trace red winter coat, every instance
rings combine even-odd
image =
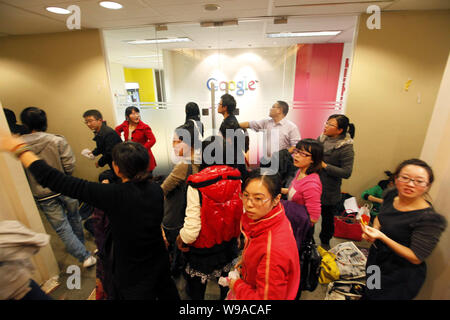
[[[188,185],[199,190],[201,197],[201,229],[196,241],[191,244],[189,244],[197,248],[210,248],[215,245],[238,237],[240,233],[240,221],[243,211],[243,206],[239,194],[241,190],[240,170],[224,165],[216,165],[207,168],[196,174],[190,176],[187,181]]]
[[[234,287],[235,298],[239,300],[290,300],[295,299],[299,285],[300,279],[300,268],[298,250],[290,223],[286,216],[282,205],[278,204],[274,209],[261,219],[256,221],[252,220],[244,213],[241,220],[241,228],[246,240],[241,265],[241,278],[236,281]]]
[[[143,145],[148,151],[150,159],[149,166],[149,171],[153,171],[156,166],[156,162],[152,152],[151,147],[156,143],[156,139],[150,127],[146,124],[141,121],[139,121],[138,125],[132,133],[132,137],[131,141],[139,143]],[[115,128],[115,130],[120,137],[123,131],[125,140],[128,141],[129,133],[129,123],[127,119],[124,122]]]

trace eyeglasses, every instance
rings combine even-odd
[[[402,176],[398,176],[397,180],[402,183],[409,184],[410,180],[411,181],[413,182],[415,186],[426,187],[428,184],[428,182],[423,180],[419,180],[410,178],[406,176],[400,175]]]
[[[299,155],[306,158],[307,157],[311,157],[312,155],[305,152],[296,148],[295,148],[293,152],[294,155]]]
[[[328,122],[325,122],[324,125],[329,127],[333,127],[337,128],[337,125],[332,124]]]
[[[240,193],[239,196],[241,200],[245,203],[249,200],[250,200],[253,205],[259,207],[266,203],[266,202],[270,200],[270,198],[266,198],[265,200],[262,196],[252,196],[246,193]]]

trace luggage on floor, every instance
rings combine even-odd
[[[357,300],[361,299],[366,284],[362,281],[352,280],[340,280],[338,281],[331,282],[328,286],[326,295],[325,300]]]

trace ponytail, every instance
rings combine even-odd
[[[348,128],[348,132],[351,138],[353,139],[355,135],[355,127],[353,123],[349,123]]]

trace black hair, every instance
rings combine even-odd
[[[5,108],[3,108],[4,114],[9,126],[15,125],[17,122],[16,116],[14,112],[12,110]]]
[[[248,176],[244,182],[242,186],[243,191],[251,181],[256,179],[261,180],[268,190],[272,198],[275,199],[281,192],[282,184],[281,180],[281,176],[276,172],[264,171],[264,174],[259,168],[250,172]]]
[[[311,158],[313,162],[311,164],[306,171],[307,175],[314,173],[318,173],[322,167],[323,155],[323,144],[318,141],[314,139],[302,139],[296,144],[296,148],[311,153]]]
[[[217,136],[212,136],[208,137],[202,141],[202,163],[199,170],[202,170],[210,166],[217,165],[226,165],[226,144],[224,139],[220,136],[216,135]],[[208,152],[204,151],[208,148]],[[216,151],[220,152],[216,155]]]
[[[393,175],[396,179],[398,177],[401,171],[405,166],[410,165],[420,166],[426,170],[428,174],[428,184],[430,185],[432,184],[434,180],[434,176],[432,168],[424,161],[416,158],[412,158],[404,161],[398,165]]]
[[[284,115],[285,117],[288,113],[289,109],[289,105],[284,101],[277,101],[277,103],[281,108]]]
[[[350,123],[349,119],[347,116],[340,114],[334,114],[330,116],[329,116],[328,120],[332,119],[336,119],[338,125],[338,129],[342,129],[343,130],[341,134],[345,137],[347,130],[351,138],[354,138],[355,134],[355,127],[353,123]]]
[[[227,112],[231,115],[233,114],[235,109],[236,109],[236,103],[235,99],[232,95],[228,94],[225,94],[221,96],[222,104],[222,106],[227,108]]]
[[[381,180],[378,182],[378,186],[379,186],[384,190],[388,187],[389,183],[393,182],[394,180],[394,176],[392,172],[388,171],[384,171],[385,175],[386,174],[388,178],[389,179]]]
[[[24,109],[21,113],[20,117],[22,122],[30,132],[33,131],[40,131],[45,132],[47,129],[47,119],[45,111],[36,107],[29,107]]]
[[[149,157],[148,150],[142,145],[138,143],[129,141],[117,144],[113,147],[112,154],[112,158],[114,162],[119,168],[120,173],[121,173],[132,182],[139,182],[147,180],[151,178],[151,174],[148,170],[149,164]]]
[[[199,106],[194,102],[188,102],[185,107],[185,111],[186,117],[185,122],[187,122],[192,119],[193,120],[200,121],[200,113]]]
[[[193,148],[200,145],[200,141],[199,135],[197,130],[195,130],[194,125],[191,121],[190,123],[186,123],[180,126],[175,129],[175,133],[179,138],[182,141],[192,148]]]
[[[134,111],[138,113],[140,113],[140,111],[137,107],[133,106],[130,106],[126,108],[125,112],[125,116],[127,120],[129,119],[129,115]]]
[[[83,114],[83,118],[87,117],[92,116],[97,120],[103,120],[103,117],[99,110],[94,109],[90,109],[92,110],[88,110]]]

